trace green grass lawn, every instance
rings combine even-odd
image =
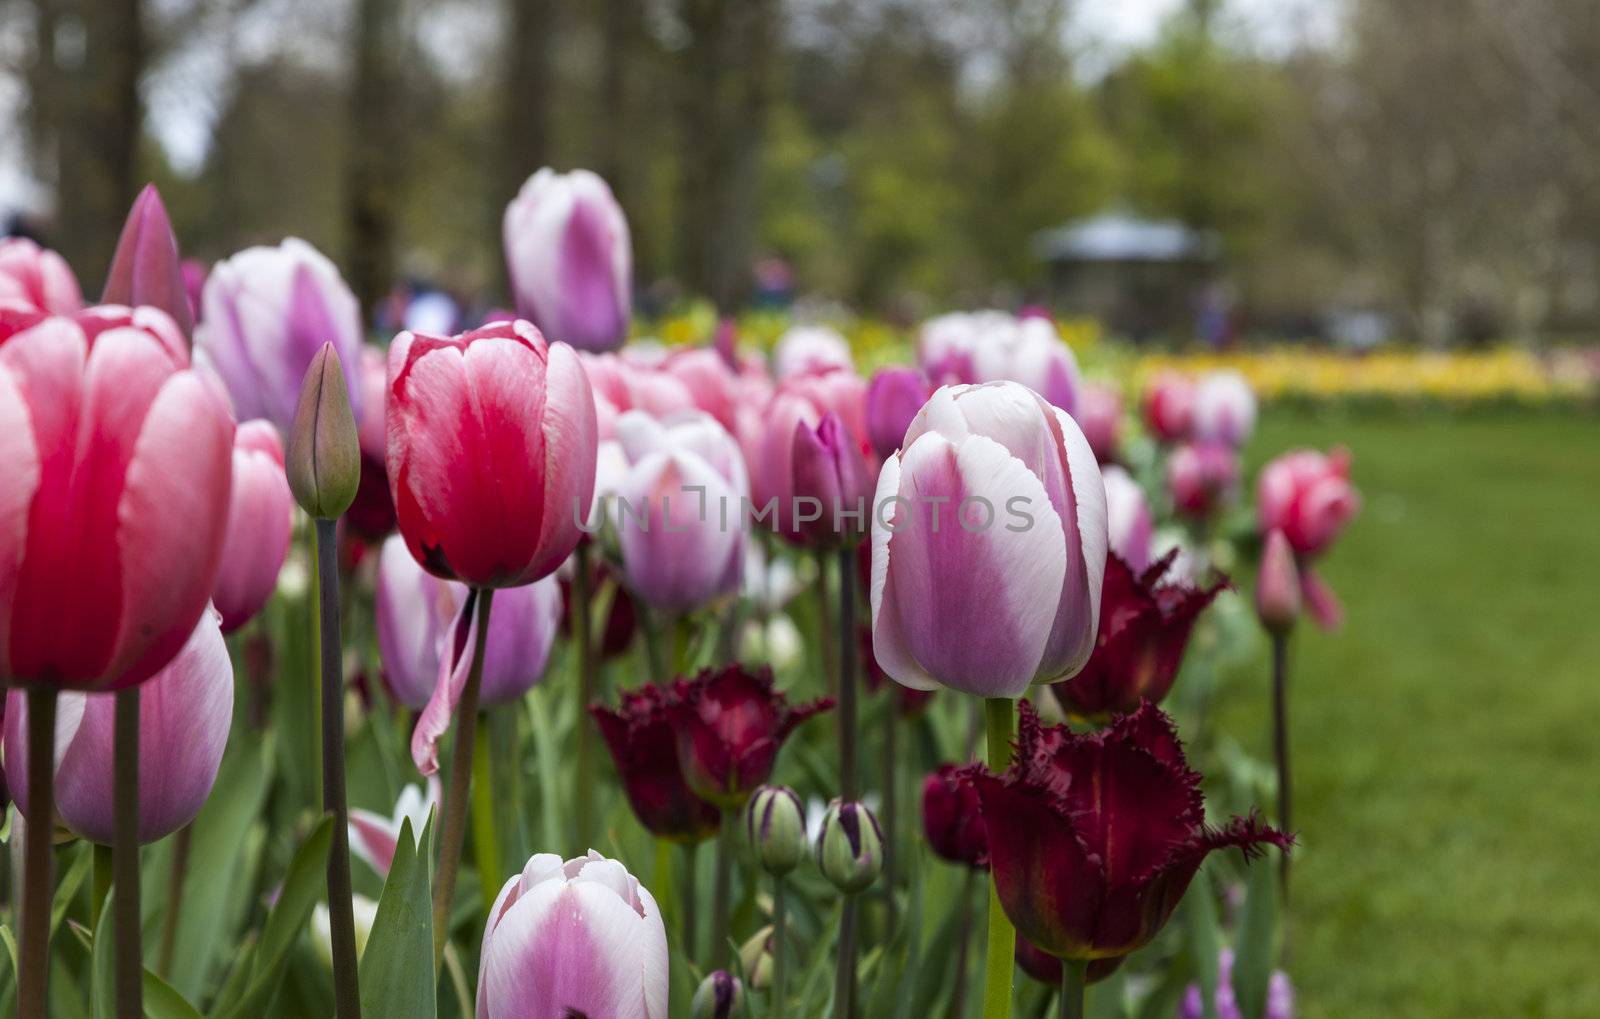
[[[1294,638],[1291,704],[1300,850],[1295,868],[1290,967],[1307,1019],[1378,1016],[1589,1017],[1600,1015],[1600,521],[1600,418],[1506,413],[1485,417],[1445,418],[1268,416],[1253,447],[1262,454],[1298,445],[1351,447],[1364,512],[1325,564],[1325,574],[1346,603],[1345,630],[1328,636],[1304,626]],[[1266,697],[1231,699],[1223,724],[1265,758],[1268,750]]]

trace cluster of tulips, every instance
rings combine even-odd
[[[985,924],[983,1015],[1010,1016],[1017,968],[1058,988],[1060,1015],[1083,1016],[1085,991],[1158,937],[1211,852],[1290,847],[1286,747],[1276,829],[1251,816],[1213,823],[1172,719],[1162,711],[1198,619],[1228,585],[1207,554],[1213,523],[1239,500],[1239,450],[1254,429],[1255,397],[1236,375],[1159,378],[1144,395],[1141,436],[1112,387],[1087,381],[1048,317],[988,312],[942,316],[922,328],[913,364],[858,375],[848,343],[825,326],[795,326],[768,359],[742,348],[731,324],[693,349],[631,343],[628,223],[598,176],[540,171],[506,210],[503,238],[516,307],[456,336],[407,331],[369,344],[358,305],[330,261],[300,240],[246,250],[205,271],[185,262],[153,188],[135,202],[99,305],[86,306],[65,262],[24,240],[0,245],[0,672],[16,900],[6,929],[18,1014],[44,1017],[65,955],[90,953],[96,1015],[195,1014],[169,983],[189,845],[234,735],[286,719],[262,705],[298,696],[321,795],[278,812],[302,838],[287,869],[247,911],[267,917],[217,983],[189,992],[214,1015],[265,1015],[289,990],[291,945],[312,927],[338,1015],[435,1015],[436,998],[480,1017],[665,1017],[678,995],[695,1016],[865,1014],[882,992],[886,946],[906,938],[909,890],[924,850],[989,880],[989,907],[963,895],[953,1008],[965,1009],[967,913]],[[1258,614],[1275,640],[1281,740],[1286,637],[1302,608],[1332,624],[1339,605],[1312,566],[1358,509],[1347,455],[1295,451],[1260,473]],[[899,740],[934,714],[970,722],[965,747],[925,777],[919,827],[904,823]],[[346,739],[380,747],[398,725],[409,730],[383,762],[407,781],[390,811],[348,807]],[[545,775],[568,790],[559,841],[530,847],[505,831],[538,806],[526,792],[528,738]],[[59,926],[84,893],[55,886],[55,844],[95,843],[87,917]],[[1244,1015],[1213,945],[1209,971],[1179,1004],[1186,1015]],[[175,838],[165,908],[140,909],[140,846]],[[774,784],[784,743],[804,737],[793,786]],[[708,915],[695,893],[706,842],[715,842]],[[1280,974],[1249,1011],[1287,1016]],[[350,856],[383,889],[376,900],[356,894]],[[641,840],[654,837],[655,859],[616,858]],[[619,787],[634,820],[603,813]],[[884,750],[881,770],[864,765],[863,745]],[[556,702],[565,721],[527,723]]]

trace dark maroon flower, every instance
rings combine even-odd
[[[631,806],[645,828],[659,837],[690,844],[704,840],[717,833],[721,814],[715,806],[695,796],[688,787],[679,764],[676,734],[671,719],[673,696],[670,690],[652,684],[622,694],[620,708],[613,710],[598,704],[589,707],[608,745]]]
[[[922,807],[924,830],[934,852],[943,859],[975,868],[986,868],[989,862],[986,829],[982,818],[978,794],[972,779],[972,768],[945,763],[926,778],[923,786]]]
[[[1171,916],[1204,858],[1213,850],[1235,845],[1253,856],[1264,842],[1287,850],[1293,839],[1250,818],[1235,818],[1222,830],[1206,827],[1200,775],[1188,768],[1170,718],[1148,703],[1096,734],[1076,734],[1066,726],[1043,727],[1030,703],[1023,702],[1015,760],[1003,778],[982,772],[974,776],[988,833],[991,867],[1000,903],[1022,937],[1057,958],[1099,960],[1124,956],[1149,942]]]
[[[1062,964],[1061,960],[1041,950],[1018,934],[1015,940],[1015,962],[1030,977],[1052,988],[1059,988],[1062,980]],[[1115,971],[1120,965],[1124,957],[1119,956],[1110,958],[1092,960],[1088,968],[1088,982],[1095,982]]]
[[[768,781],[781,744],[801,721],[833,707],[834,701],[827,697],[792,709],[783,694],[774,690],[771,669],[749,671],[735,663],[720,670],[703,670],[692,680],[676,680],[671,688],[679,765],[690,789],[700,797],[728,809],[740,808],[756,788]]]
[[[623,585],[616,582],[616,570],[602,561],[596,561],[591,568],[591,589],[597,601],[607,579],[612,580],[610,604],[606,614],[603,630],[599,636],[599,649],[602,659],[611,659],[623,654],[631,647],[638,626],[634,602]],[[563,576],[559,581],[563,598],[562,635],[570,638],[572,621],[571,598],[572,581]]]
[[[863,625],[858,628],[858,656],[863,668],[866,689],[874,694],[888,683],[896,712],[906,718],[917,718],[924,712],[937,691],[931,690],[918,690],[890,680],[877,661],[875,654],[871,626]]]
[[[1142,700],[1157,704],[1169,693],[1180,667],[1196,618],[1229,583],[1225,577],[1202,589],[1179,581],[1162,582],[1178,553],[1173,550],[1139,574],[1114,552],[1107,555],[1096,646],[1085,668],[1071,679],[1051,686],[1064,711],[1096,720],[1137,710]]]
[[[368,544],[379,545],[395,529],[397,517],[388,482],[386,468],[382,457],[363,453],[360,459],[360,472],[355,500],[344,515],[343,522],[348,530]]]

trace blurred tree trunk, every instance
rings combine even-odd
[[[346,174],[347,244],[346,267],[348,282],[360,302],[364,322],[368,321],[376,304],[393,284],[397,210],[403,181],[404,157],[396,124],[404,98],[392,56],[399,51],[398,0],[358,0],[354,33],[354,57],[348,137],[350,146]]]
[[[504,209],[530,175],[550,162],[551,136],[550,120],[554,41],[557,33],[558,3],[554,0],[507,0],[507,22],[504,81],[500,96],[499,129],[494,149],[501,155],[488,213],[492,227],[491,237],[499,239]],[[502,287],[508,292],[503,255],[494,260]]]
[[[629,224],[632,237],[636,279],[647,278],[649,271],[643,217],[637,214],[635,195],[643,193],[645,181],[629,161],[630,137],[634,126],[627,88],[628,71],[638,50],[636,43],[642,8],[640,0],[603,0],[601,15],[601,75],[599,91],[600,103],[597,130],[597,172],[607,181],[625,212],[630,213]],[[642,147],[634,143],[633,151],[642,154]]]

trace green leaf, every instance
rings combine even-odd
[[[1220,938],[1212,885],[1208,872],[1203,866],[1192,883],[1184,900],[1187,915],[1191,953],[1201,991],[1204,1019],[1218,1019],[1215,1003],[1219,978],[1218,969]]]
[[[175,989],[149,970],[145,970],[143,978],[144,1011],[147,1019],[201,1019],[200,1013]]]
[[[1275,956],[1275,938],[1277,918],[1278,871],[1271,853],[1247,867],[1245,903],[1235,946],[1232,985],[1243,1019],[1261,1019],[1265,1009],[1271,972]]]
[[[98,926],[94,931],[91,948],[91,1000],[94,1019],[113,1019],[116,1011],[115,970],[115,953],[113,927],[115,889],[105,898]]]
[[[332,839],[333,817],[325,815],[292,860],[276,903],[271,911],[253,954],[248,985],[241,998],[220,1014],[230,1019],[254,1019],[267,1011],[281,984],[282,972],[290,950],[307,927],[315,904],[325,891],[327,860]]]
[[[359,961],[362,1014],[403,1019],[432,1019],[436,1014],[436,989],[433,963],[432,898],[431,870],[433,818],[431,813],[422,833],[420,854],[409,819],[403,821],[395,853],[369,937]]]

